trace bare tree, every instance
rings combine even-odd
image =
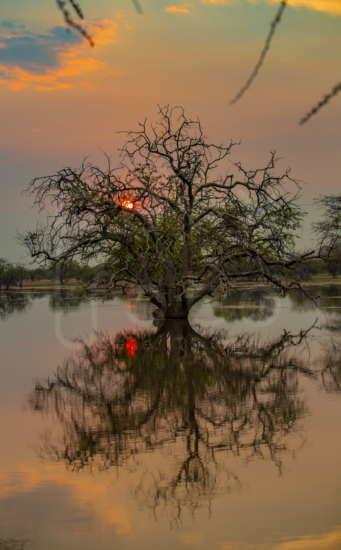
[[[302,215],[297,203],[299,183],[292,179],[289,170],[278,176],[275,172],[277,159],[274,151],[265,167],[247,171],[239,162],[231,164],[240,179],[228,171],[219,176],[216,169],[230,153],[235,144],[231,141],[228,146],[211,144],[204,135],[200,122],[187,119],[182,108],[159,108],[160,120],[149,128],[144,121],[138,131],[127,132],[128,139],[122,150],[122,162],[118,168],[112,168],[109,159],[106,171],[85,161],[79,169],[64,168],[55,175],[34,179],[26,192],[35,198],[34,204],[41,209],[50,205],[55,209],[48,225],[22,235],[21,240],[33,258],[65,265],[78,257],[83,263],[95,258],[105,260],[101,281],[109,290],[122,283],[138,285],[167,318],[186,318],[192,306],[202,298],[215,291],[218,298],[233,291],[233,282],[241,278],[258,276],[285,292],[294,287],[302,289],[299,282],[287,283],[276,274],[279,267],[289,268],[314,255],[312,251],[299,255],[295,253],[295,232],[300,226]],[[294,194],[286,189],[287,185],[294,187]]]

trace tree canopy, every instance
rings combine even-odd
[[[218,174],[218,169],[236,144],[232,140],[227,146],[212,144],[205,136],[199,121],[188,119],[181,107],[172,109],[167,106],[159,109],[159,120],[155,125],[139,124],[139,130],[127,132],[127,140],[121,151],[121,164],[113,168],[109,157],[105,171],[85,160],[79,169],[64,168],[55,175],[33,179],[26,192],[35,198],[34,204],[40,208],[52,207],[54,212],[48,225],[26,233],[20,238],[33,258],[65,265],[77,258],[83,262],[100,259],[104,266],[98,280],[108,291],[122,284],[138,285],[167,318],[186,318],[192,305],[215,290],[218,299],[232,291],[234,280],[257,275],[285,292],[293,287],[301,288],[299,282],[286,283],[279,273],[305,259],[314,257],[312,251],[299,255],[295,251],[296,232],[300,227],[302,213],[297,203],[299,184],[290,175],[290,169],[278,176],[275,171],[277,159],[275,152],[271,153],[269,162],[263,167],[248,171],[238,162],[229,162],[237,177],[228,170]]]

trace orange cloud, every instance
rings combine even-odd
[[[182,6],[175,6],[175,5],[167,7],[165,9],[166,12],[175,13],[190,13],[188,8],[193,6],[193,4],[185,4]]]
[[[274,550],[339,550],[341,546],[341,529],[336,530],[336,531],[319,536],[309,536],[303,537],[297,540],[284,542],[275,547]]]
[[[302,7],[314,10],[321,11],[331,14],[336,15],[341,15],[341,4],[340,0],[288,0],[287,2],[289,6],[296,8],[302,8]],[[266,0],[270,3],[278,3],[278,0]]]
[[[341,15],[341,0],[287,0],[288,5],[294,8],[306,8],[310,9],[324,12],[328,13],[332,15]],[[205,3],[220,4],[228,4],[232,3],[232,0],[201,0]],[[279,0],[248,0],[251,4],[263,2],[265,1],[270,4],[279,4]],[[236,0],[233,0],[234,4]]]
[[[230,4],[231,2],[231,0],[202,0],[203,3],[207,3],[220,4]]]
[[[244,544],[238,542],[236,543],[224,543],[221,548],[221,550],[339,550],[341,547],[341,528],[337,528],[336,530],[331,532],[320,535],[307,535],[294,540],[287,540],[282,542],[276,543]]]
[[[189,532],[180,536],[180,542],[184,545],[190,547],[195,547],[202,544],[203,541],[203,537],[202,533],[198,532]]]
[[[44,34],[35,34],[30,32],[25,28],[16,28],[0,35],[0,82],[7,85],[14,90],[30,85],[41,91],[49,91],[62,88],[69,88],[76,85],[64,81],[70,77],[81,75],[87,71],[96,69],[105,64],[89,57],[89,46],[81,37],[74,33],[67,33],[63,27],[55,27],[50,29]],[[101,19],[85,25],[88,32],[99,47],[113,40],[114,33],[117,27],[117,23],[105,19]]]

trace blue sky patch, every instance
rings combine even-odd
[[[0,65],[8,67],[16,67],[34,73],[37,71],[52,69],[59,66],[59,53],[67,50],[69,46],[82,43],[82,37],[60,25],[47,30],[46,34],[36,34],[29,31],[22,25],[17,25],[10,21],[2,21],[0,27],[5,30],[14,31],[8,37],[4,32],[0,33]]]

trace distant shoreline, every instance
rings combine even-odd
[[[51,280],[31,281],[27,280],[23,281],[22,287],[16,286],[10,287],[7,291],[4,287],[0,291],[0,293],[17,292],[38,291],[55,290],[53,291],[74,290],[87,290],[91,291],[91,288],[85,288],[76,281],[71,279],[66,284],[62,285]],[[302,286],[306,287],[336,285],[341,285],[341,275],[334,278],[329,275],[317,276],[307,281],[301,282]],[[261,281],[243,281],[234,283],[236,288],[246,288],[262,286],[271,286]]]

